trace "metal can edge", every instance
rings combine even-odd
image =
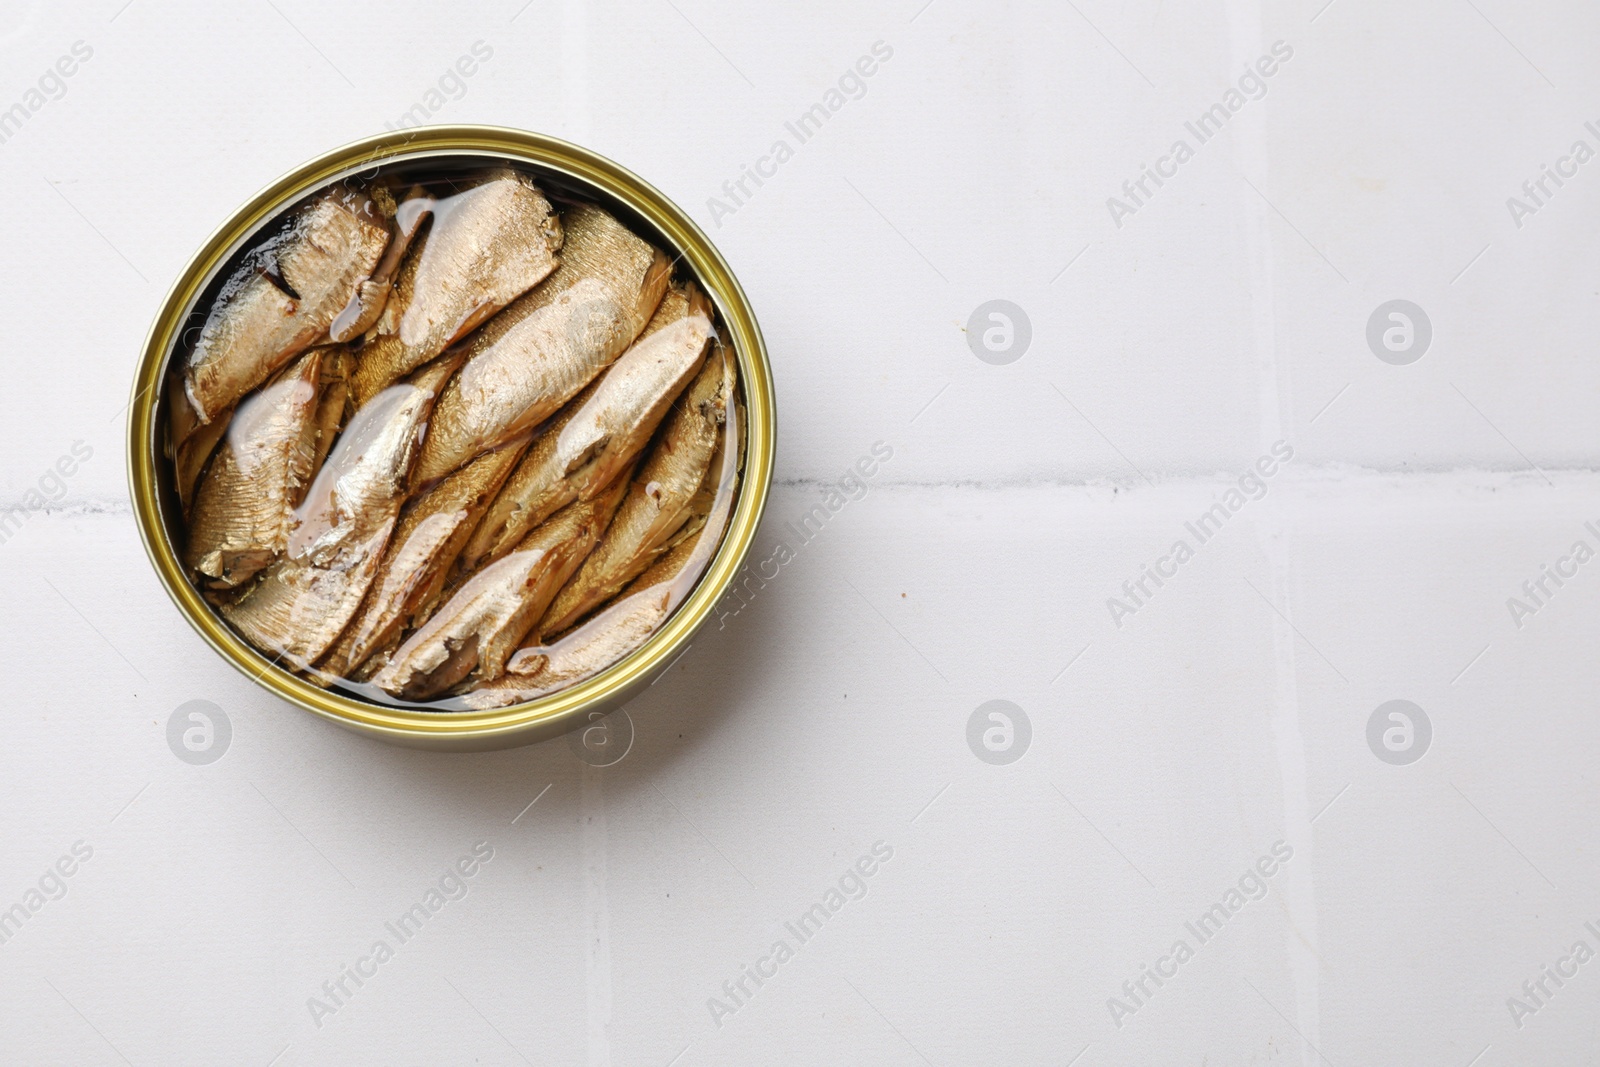
[[[550,136],[502,127],[457,125],[413,128],[365,138],[315,157],[264,187],[216,229],[184,267],[163,301],[143,345],[129,404],[127,464],[133,509],[143,545],[167,594],[199,635],[238,671],[290,703],[345,728],[400,745],[444,750],[484,750],[506,748],[547,739],[582,723],[589,711],[612,711],[644,690],[685,649],[733,582],[749,553],[767,501],[774,467],[776,415],[769,358],[749,301],[719,250],[684,211],[642,178],[599,154]],[[593,678],[539,700],[486,712],[426,712],[384,707],[328,691],[276,667],[226,626],[186,579],[162,518],[158,494],[159,435],[155,421],[162,369],[184,311],[235,244],[287,202],[370,160],[374,166],[399,156],[478,153],[522,160],[598,187],[641,214],[677,247],[720,309],[738,359],[746,414],[744,473],[736,506],[720,548],[693,592],[646,644]]]

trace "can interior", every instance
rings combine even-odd
[[[239,235],[182,312],[181,323],[162,359],[149,439],[159,515],[169,549],[176,557],[186,535],[183,514],[174,483],[174,468],[166,446],[172,384],[168,373],[190,354],[206,319],[227,282],[282,227],[293,212],[336,182],[369,183],[381,178],[402,189],[418,183],[430,192],[449,193],[455,182],[480,172],[488,165],[503,165],[532,176],[556,209],[581,201],[598,204],[640,236],[674,256],[674,278],[694,282],[713,302],[719,327],[725,327],[729,318],[722,291],[697,275],[682,248],[623,198],[598,185],[522,158],[490,151],[422,150],[390,156],[377,165],[367,164],[348,167],[293,198],[286,198],[264,217]],[[468,714],[444,701],[422,702],[393,698],[374,687],[333,686],[345,698],[392,710],[454,716]],[[737,339],[722,328],[723,340],[732,350],[740,368],[735,398],[742,426],[749,412],[748,360]],[[258,674],[282,670],[235,632],[213,605],[201,598],[203,607],[219,625],[244,643],[259,661]],[[599,672],[603,676],[647,650],[653,639]],[[694,582],[699,585],[713,569],[708,564]],[[673,616],[683,611],[687,597],[673,608]],[[738,464],[743,475],[746,457],[742,450]],[[748,491],[741,477],[738,495]],[[724,545],[732,531],[723,532]]]

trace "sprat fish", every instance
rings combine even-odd
[[[385,667],[371,678],[372,684],[396,696],[411,700],[432,698],[475,672],[479,681],[491,681],[500,675],[506,662],[564,582],[601,537],[621,498],[622,483],[591,501],[571,504],[530,534],[513,551],[467,580],[435,614],[397,649]]]
[[[300,352],[328,336],[331,324],[353,299],[359,302],[359,290],[378,264],[390,239],[390,225],[378,201],[367,193],[338,186],[309,204],[266,249],[267,264],[254,257],[231,279],[206,320],[185,366],[184,387],[197,424],[208,424]]]
[[[574,500],[587,499],[613,481],[648,443],[672,403],[701,367],[712,333],[710,306],[702,294],[679,286],[667,292],[643,334],[608,370],[547,425],[501,491],[461,555],[462,567],[470,569],[501,555],[550,514]]]
[[[509,659],[504,676],[461,695],[463,706],[474,709],[490,709],[527,701],[570,687],[599,673],[641,647],[663,624],[688,593],[720,545],[732,507],[737,481],[737,447],[723,451],[713,462],[706,480],[714,486],[714,501],[702,527],[666,552],[614,601],[571,632],[548,644],[537,644],[520,649]]]
[[[447,356],[420,370],[408,381],[386,389],[354,414],[295,513],[286,551],[238,601],[221,609],[226,619],[259,648],[279,656],[297,668],[306,668],[325,653],[358,609],[374,576],[404,500],[408,477],[438,389],[454,368],[455,360]]]
[[[360,611],[319,666],[326,673],[347,677],[375,653],[394,643],[404,629],[428,614],[443,588],[452,563],[526,446],[525,441],[481,456],[407,505],[385,551],[382,561]]]
[[[691,520],[704,515],[701,490],[721,438],[734,383],[733,362],[719,345],[670,415],[660,438],[632,482],[606,537],[556,598],[539,627],[540,634],[557,634],[569,628],[639,575],[691,527]]]
[[[294,512],[314,470],[317,400],[324,349],[312,349],[238,406],[194,499],[184,562],[214,588],[235,588],[256,574],[285,549]]]
[[[422,229],[400,266],[394,287],[376,323],[366,336],[353,382],[359,404],[429,360],[552,273],[560,262],[557,253],[563,242],[562,226],[544,195],[528,177],[507,169],[498,169],[458,194],[438,199],[411,197],[400,205],[401,228]]]
[[[440,399],[416,474],[421,485],[444,476],[476,455],[536,427],[581,390],[625,350],[643,330],[664,293],[672,267],[667,257],[597,206],[578,205],[565,212],[562,266],[540,285],[508,306],[464,342],[467,359]]]

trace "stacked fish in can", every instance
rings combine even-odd
[[[672,258],[599,205],[576,200],[557,209],[529,174],[499,166],[445,182],[337,184],[311,197],[244,256],[199,315],[198,335],[169,372],[167,454],[186,529],[183,560],[192,580],[235,630],[276,663],[370,698],[449,710],[499,707],[543,696],[590,677],[645,643],[693,587],[718,547],[732,508],[742,455],[735,357],[719,332],[713,305],[691,280],[675,278]]]

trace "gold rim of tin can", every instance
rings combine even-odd
[[[732,582],[749,551],[767,499],[773,468],[776,417],[770,366],[762,337],[747,299],[725,260],[697,224],[657,189],[627,169],[587,149],[544,135],[502,127],[456,125],[415,128],[366,138],[324,154],[291,171],[255,195],[216,230],[186,266],[167,295],[144,344],[129,408],[128,467],[134,512],[142,541],[166,591],[199,635],[240,672],[287,701],[346,728],[414,747],[469,750],[502,748],[544,740],[581,724],[590,712],[613,710],[643,690],[684,650]],[[690,595],[644,646],[590,679],[537,700],[490,711],[426,711],[384,706],[321,688],[275,665],[224,623],[190,583],[175,550],[161,487],[163,458],[158,413],[162,377],[191,307],[240,245],[288,204],[337,179],[393,162],[475,155],[521,162],[600,191],[636,212],[670,243],[717,306],[738,360],[745,408],[745,460],[736,506],[718,552]]]

